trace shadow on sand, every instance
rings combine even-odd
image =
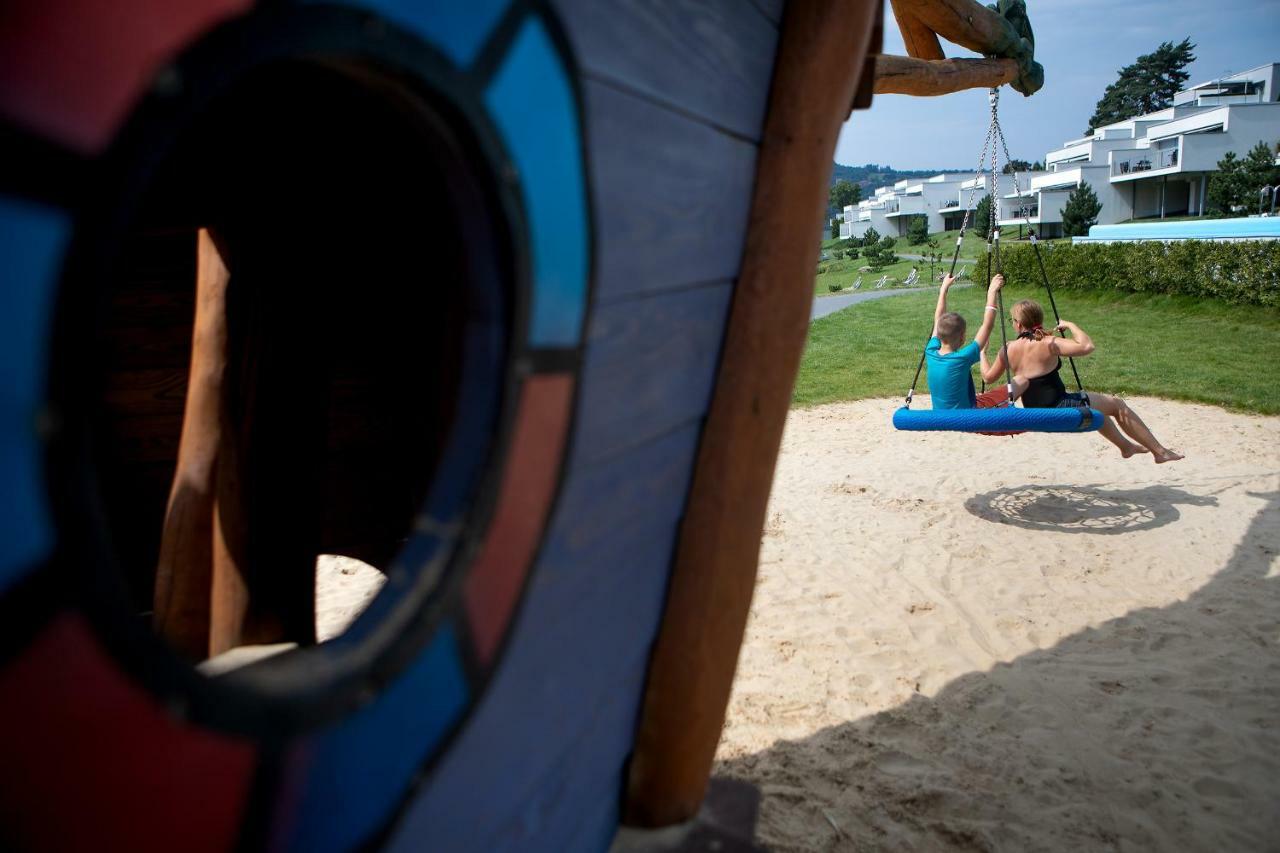
[[[1053,485],[1037,485],[1004,488],[972,497],[964,503],[967,511],[982,519],[1029,529],[1094,534],[1119,534],[1161,527],[1180,518],[1178,505],[1199,506],[1216,506],[1217,498],[1195,495],[1173,487],[1159,485],[1129,490],[1106,489],[1087,486]]]
[[[931,699],[919,694],[900,706],[717,765],[716,773],[755,781],[764,793],[762,840],[780,850],[1106,850],[1250,851],[1280,850],[1280,577],[1270,571],[1280,549],[1280,491],[1250,495],[1264,502],[1228,561],[1204,588],[1168,607],[1144,608],[1068,636],[1052,647],[953,680]],[[1207,500],[1162,486],[1128,492],[1050,486],[994,492],[974,499],[969,511],[1024,526],[1104,533],[1161,526],[1178,517],[1176,504],[1202,504]]]

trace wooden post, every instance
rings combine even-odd
[[[230,274],[222,250],[211,231],[200,228],[197,235],[196,307],[187,392],[177,462],[162,532],[153,599],[153,624],[156,632],[181,654],[198,661],[208,656],[211,583],[213,556],[212,534],[215,481],[221,437],[221,406],[227,349],[226,298]]]
[[[948,59],[933,61],[882,54],[875,57],[875,72],[874,93],[879,94],[901,94],[917,96],[935,96],[975,88],[994,88],[1011,82],[1019,76],[1019,66],[1015,60],[1007,58],[983,59]]]
[[[791,0],[783,20],[742,266],[727,327],[716,387],[703,434],[677,548],[664,617],[652,655],[624,806],[625,823],[661,827],[692,818],[703,799],[722,726],[755,581],[760,538],[778,450],[807,331],[812,295],[812,277],[835,143],[862,71],[879,4]]]

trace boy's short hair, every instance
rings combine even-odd
[[[939,318],[937,330],[939,339],[953,348],[957,348],[963,343],[967,326],[964,317],[955,312],[946,312]]]

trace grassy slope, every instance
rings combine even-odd
[[[1080,323],[1099,347],[1093,355],[1077,362],[1086,388],[1110,393],[1150,395],[1209,403],[1246,411],[1280,415],[1280,388],[1275,379],[1273,366],[1280,363],[1280,311],[1174,296],[1055,292],[1062,317]],[[936,288],[925,292],[871,302],[813,322],[793,401],[800,406],[870,397],[905,395],[931,325]],[[950,307],[964,314],[974,330],[981,317],[985,288],[973,287],[953,291]],[[1006,308],[1019,298],[1035,298],[1048,306],[1042,290],[1010,285],[1005,294]],[[1000,331],[996,327],[989,352],[999,343]],[[1070,369],[1064,364],[1064,380],[1071,386]]]

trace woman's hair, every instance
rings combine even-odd
[[[1012,306],[1011,313],[1016,321],[1027,331],[1032,331],[1043,326],[1044,318],[1044,312],[1040,304],[1033,300],[1021,300]],[[1043,330],[1035,336],[1038,341],[1044,335]]]

